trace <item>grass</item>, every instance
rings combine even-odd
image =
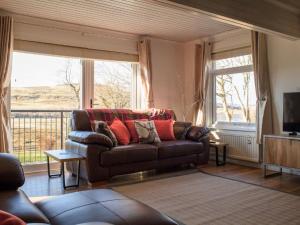
[[[41,152],[37,150],[36,151],[14,152],[14,155],[20,160],[22,164],[37,163],[42,162],[46,162],[46,156],[43,152],[43,151]]]

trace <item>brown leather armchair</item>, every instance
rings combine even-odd
[[[6,211],[20,218],[28,224],[33,225],[42,225],[49,224],[56,225],[95,224],[123,225],[127,224],[134,225],[182,225],[182,224],[160,213],[146,205],[126,197],[118,193],[108,189],[98,189],[71,193],[43,200],[34,204],[32,203],[24,192],[18,188],[24,184],[25,179],[21,164],[15,156],[8,154],[0,153],[0,210]]]

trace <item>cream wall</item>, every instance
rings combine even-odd
[[[278,37],[274,36],[268,36],[268,54],[270,75],[272,96],[273,96],[273,105],[274,125],[276,134],[280,134],[282,131],[283,103],[283,92],[300,92],[300,41],[292,41]]]
[[[154,38],[151,38],[151,44],[153,84],[154,99],[154,103],[156,108],[169,108],[175,110],[178,119],[182,120],[183,105],[182,94],[180,90],[184,88],[184,47],[182,43]]]

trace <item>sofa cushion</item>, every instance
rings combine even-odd
[[[117,139],[119,144],[124,145],[125,145],[129,144],[130,140],[130,134],[127,128],[123,122],[117,118],[113,120],[113,122],[109,127],[115,135]]]
[[[112,142],[114,147],[118,145],[118,143],[117,139],[115,135],[111,130],[106,122],[102,121],[95,121],[95,130],[98,134],[99,133],[103,134],[110,138]]]
[[[149,144],[157,143],[161,142],[161,141],[158,135],[157,131],[155,127],[154,121],[137,121],[136,119],[135,124],[136,130],[138,134],[140,143]]]
[[[178,225],[178,223],[148,206],[134,200],[128,198],[118,193],[108,189],[95,189],[97,190],[80,191],[82,192],[71,193],[56,197],[50,198],[37,203],[35,204],[47,215],[52,225],[71,225],[92,222],[99,224],[103,221],[103,224],[125,225]]]
[[[24,221],[14,215],[11,214],[4,211],[0,210],[0,225],[26,225]]]
[[[210,131],[207,127],[193,126],[188,130],[186,137],[186,139],[194,141],[198,141],[203,137],[209,133]]]
[[[202,152],[204,150],[203,145],[203,144],[199,142],[195,142],[187,140],[177,140],[173,141],[165,141],[157,144],[158,148],[158,158],[160,159],[164,159],[168,158],[177,157],[194,154],[198,154]]]
[[[27,223],[49,223],[49,221],[46,217],[36,206],[32,204],[24,192],[20,190],[16,191],[1,191],[0,194],[0,210],[2,210],[12,214],[18,217]]]
[[[189,129],[192,125],[192,123],[190,122],[186,122],[176,121],[173,126],[174,134],[177,140],[184,140],[186,139],[186,135]]]
[[[139,137],[135,127],[135,120],[127,120],[126,119],[125,124],[129,131],[131,138],[131,143],[138,143],[139,141]]]
[[[177,140],[176,139],[174,135],[173,127],[174,121],[172,120],[154,120],[155,126],[160,139],[163,141],[173,140]]]
[[[131,145],[122,146],[118,146],[111,149],[111,151],[103,152],[101,155],[101,165],[106,166],[110,166],[130,163],[148,161],[157,160],[157,147],[153,145],[145,144],[129,144]]]

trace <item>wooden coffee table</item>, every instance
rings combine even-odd
[[[49,151],[44,151],[47,157],[47,166],[49,179],[50,178],[63,176],[63,185],[64,189],[72,187],[79,187],[80,168],[80,164],[81,160],[85,160],[85,157],[82,156],[78,154],[71,150],[47,150]],[[63,163],[67,162],[71,162],[72,161],[76,161],[78,162],[77,175],[77,180],[76,184],[72,185],[66,185],[65,176],[65,168],[64,170],[65,164]],[[50,157],[57,161],[61,163],[60,173],[56,174],[51,174],[50,170],[50,166],[49,159]]]

